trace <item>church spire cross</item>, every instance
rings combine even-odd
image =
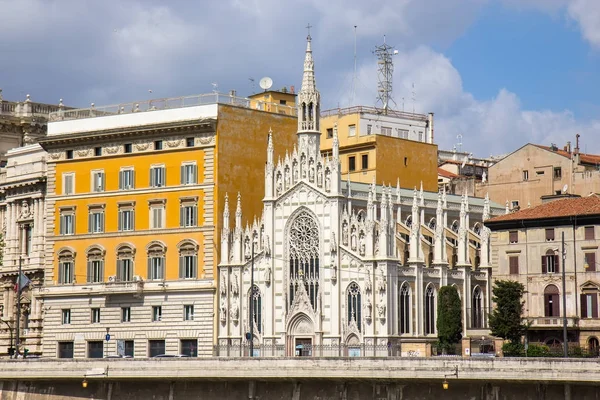
[[[309,22],[307,26],[306,26],[308,33],[307,39],[310,40],[311,36],[310,35],[310,29],[313,27]]]

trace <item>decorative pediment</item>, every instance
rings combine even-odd
[[[580,285],[581,292],[582,291],[596,291],[600,290],[600,284],[597,283],[589,280]]]
[[[314,310],[304,286],[304,284],[299,284],[298,289],[295,294],[294,299],[288,313],[288,321],[296,315],[296,314],[303,313],[310,316],[314,316],[315,314]]]
[[[326,201],[326,195],[325,191],[315,186],[310,185],[305,181],[298,182],[285,192],[278,198],[277,203],[281,203],[285,202],[291,198],[296,197],[302,193],[307,193],[307,197],[315,196],[316,201]]]

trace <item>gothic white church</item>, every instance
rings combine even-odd
[[[253,338],[254,354],[262,356],[320,355],[373,355],[401,348],[400,343],[432,341],[436,339],[436,293],[442,285],[456,285],[463,303],[463,335],[486,335],[486,313],[490,306],[490,270],[489,231],[480,221],[505,211],[486,200],[411,190],[342,181],[336,128],[331,156],[321,156],[319,127],[320,95],[315,85],[314,64],[309,35],[304,64],[302,87],[298,95],[298,141],[290,155],[275,162],[272,136],[269,132],[263,215],[251,226],[242,227],[243,199],[238,195],[233,229],[230,228],[229,198],[225,197],[219,278],[218,356],[248,355],[249,337]]]

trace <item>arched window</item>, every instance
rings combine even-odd
[[[598,356],[599,352],[600,346],[599,340],[595,337],[590,337],[588,340],[588,351],[589,355]]]
[[[358,330],[361,331],[362,312],[361,294],[359,286],[353,282],[348,286],[347,293],[347,318],[348,322],[355,321],[357,326]]]
[[[406,219],[405,221],[405,225],[410,228],[412,225],[412,217],[410,214]]]
[[[260,290],[255,284],[250,294],[250,300],[249,304],[250,304],[252,308],[252,312],[254,327],[259,333],[262,333],[262,298]]]
[[[472,300],[472,328],[483,328],[483,321],[484,315],[483,317],[482,295],[481,290],[478,285],[473,291]]]
[[[120,244],[117,248],[117,259],[116,280],[126,282],[134,280],[134,261],[135,249],[132,245],[128,244]]]
[[[433,230],[437,229],[436,228],[436,220],[435,218],[431,218],[429,222],[428,227]]]
[[[542,273],[559,273],[559,256],[552,249],[548,249],[542,257]]]
[[[409,285],[406,281],[401,287],[398,294],[399,296],[399,315],[398,319],[399,323],[399,327],[398,330],[400,334],[406,334],[410,333],[411,328],[410,309],[411,311],[410,294],[410,289]]]
[[[436,322],[435,317],[435,292],[433,286],[429,285],[426,290],[425,294],[424,309],[424,322],[425,334],[435,334],[435,326]]]
[[[75,277],[74,271],[75,261],[75,252],[70,248],[64,248],[59,250],[57,254],[59,263],[58,268],[58,284],[70,284],[74,283]]]
[[[98,283],[104,281],[104,264],[105,250],[99,246],[95,245],[87,249],[86,253],[87,257],[87,283]]]
[[[458,233],[459,229],[459,225],[458,220],[457,222],[456,220],[452,222],[451,226],[451,230],[456,233]]]
[[[197,259],[197,255],[199,246],[194,242],[190,240],[186,240],[178,244],[179,258],[179,279],[197,279],[198,275]]]
[[[544,308],[546,317],[559,317],[560,315],[559,296],[559,292],[558,288],[554,285],[548,285],[544,291]]]
[[[319,231],[317,223],[308,213],[303,211],[296,217],[291,226],[289,233],[289,277],[290,303],[292,303],[296,294],[300,290],[305,290],[313,307],[316,308],[318,295],[319,281]]]
[[[148,272],[147,276],[149,280],[161,280],[165,279],[165,260],[166,246],[162,242],[156,241],[152,241],[146,248],[148,257],[147,261],[148,267]]]

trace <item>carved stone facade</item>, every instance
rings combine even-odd
[[[332,155],[323,157],[319,154],[319,98],[314,79],[313,62],[309,39],[306,54],[303,85],[298,97],[298,120],[297,146],[275,163],[273,137],[269,132],[262,217],[246,227],[242,226],[242,199],[238,194],[234,226],[230,229],[229,200],[225,197],[221,249],[218,332],[219,355],[238,355],[252,333],[256,351],[264,355],[276,348],[279,354],[293,355],[316,345],[357,347],[364,346],[387,353],[387,346],[404,339],[435,340],[436,293],[440,286],[456,285],[463,299],[464,333],[486,334],[485,311],[490,305],[489,280],[489,245],[480,241],[482,215],[499,214],[503,209],[487,200],[418,191],[413,192],[391,187],[341,181],[338,133],[334,126]]]
[[[35,144],[7,151],[7,166],[0,175],[0,187],[2,198],[0,205],[0,219],[2,223],[2,237],[4,241],[3,256],[3,263],[0,269],[0,284],[2,288],[2,319],[10,325],[14,337],[16,333],[15,325],[17,320],[16,293],[14,289],[20,262],[23,273],[33,282],[21,293],[21,308],[20,343],[32,354],[41,352],[43,310],[40,292],[44,277],[43,271],[45,251],[45,207],[46,185],[46,153],[39,145]],[[7,324],[3,324],[0,331],[0,354],[6,354],[10,341],[10,333]]]

